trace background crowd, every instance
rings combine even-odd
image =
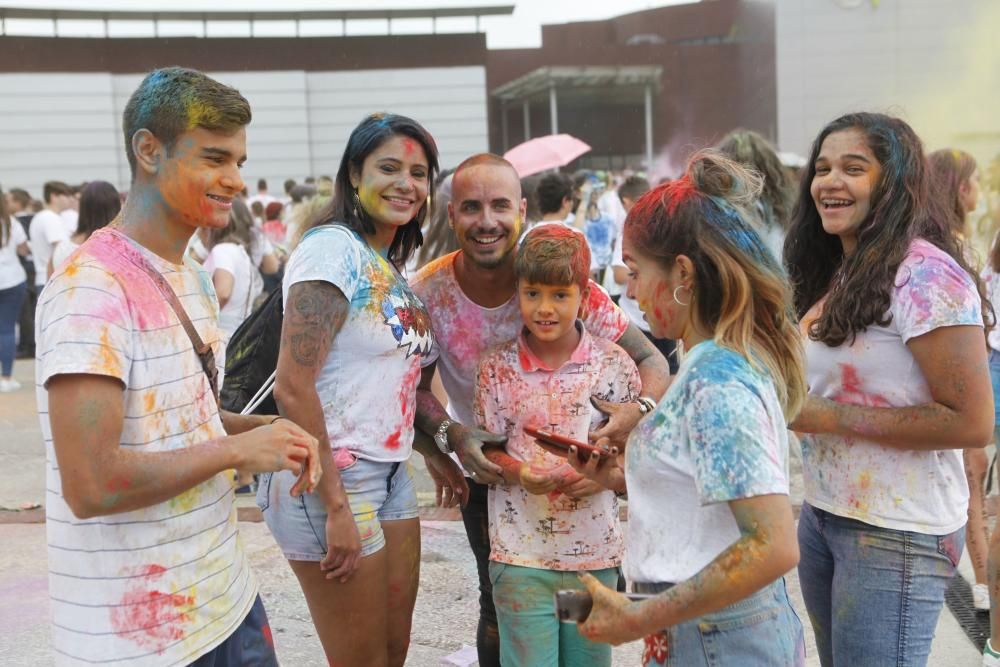
[[[190,237],[157,271],[182,274],[181,261],[199,262],[213,284],[219,357],[245,321],[263,311],[269,294],[281,288],[284,309],[273,394],[291,440],[311,438],[309,461],[324,471],[319,487],[303,486],[303,468],[286,460],[278,471],[261,463],[257,498],[269,527],[298,578],[326,653],[344,664],[403,664],[419,566],[419,527],[408,459],[412,448],[423,454],[443,496],[460,502],[481,578],[480,665],[610,664],[609,643],[645,639],[644,664],[701,664],[705,642],[748,665],[802,664],[804,641],[781,576],[797,565],[822,664],[925,664],[947,584],[967,543],[976,570],[976,607],[987,612],[998,573],[985,513],[986,447],[1000,415],[990,398],[1000,383],[1000,342],[992,329],[1000,270],[1000,162],[981,170],[969,155],[951,148],[928,154],[907,123],[881,114],[855,113],[834,120],[819,132],[804,167],[786,167],[763,136],[741,129],[691,156],[684,172],[652,184],[642,173],[554,172],[521,178],[503,158],[483,153],[440,171],[434,139],[414,120],[390,114],[369,115],[351,134],[337,175],[286,181],[278,196],[261,180],[250,194],[235,171],[219,175],[220,224],[204,225]],[[144,237],[141,202],[100,181],[75,188],[46,182],[40,204],[17,187],[6,191],[0,211],[0,392],[20,389],[11,376],[15,353],[39,356],[40,394],[67,401],[64,377],[77,367],[59,355],[57,334],[104,341],[108,330],[86,329],[70,287],[90,286],[80,274]],[[551,592],[573,587],[590,591],[594,611],[578,626],[560,627],[551,617]],[[806,499],[796,531],[788,497],[789,429],[801,435]],[[588,456],[544,451],[521,431],[542,426],[602,447]],[[155,170],[140,173],[131,194],[175,187]],[[174,71],[171,85],[220,86],[203,76]],[[243,603],[255,623],[267,622],[250,585]],[[137,129],[132,164],[157,148]],[[630,531],[621,534],[616,501],[629,497]],[[69,428],[54,416],[51,439],[57,451]],[[621,566],[630,591],[652,596],[634,601],[618,592]],[[233,433],[234,418],[219,410],[216,431]],[[232,142],[249,119],[244,122],[216,130]],[[77,373],[114,376],[103,358],[98,366]],[[247,105],[236,91],[224,89],[238,109]],[[1000,665],[988,642],[983,664]],[[161,85],[147,76],[136,95]],[[147,499],[120,512],[160,506]]]

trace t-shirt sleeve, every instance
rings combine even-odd
[[[602,389],[595,394],[601,399],[621,403],[634,402],[641,392],[641,380],[635,363],[624,350],[613,343],[606,356],[602,380]]]
[[[891,306],[893,321],[904,342],[941,327],[965,325],[983,326],[981,303],[976,284],[970,275],[948,255],[934,248],[926,251],[920,250],[911,252],[898,271]]]
[[[772,494],[788,494],[789,490],[785,467],[779,448],[777,429],[784,428],[784,424],[773,425],[762,401],[749,387],[737,381],[694,383],[686,408],[692,458],[695,464],[695,482],[702,505]]]
[[[68,240],[69,236],[65,226],[65,222],[57,215],[45,216],[42,229],[45,240],[50,244]]]
[[[239,249],[235,244],[223,243],[213,247],[205,264],[206,270],[213,272],[216,270],[223,270],[227,272],[235,278],[237,275],[239,256],[240,254]]]
[[[313,232],[302,240],[289,261],[287,272],[286,286],[290,287],[298,282],[323,281],[332,284],[339,288],[349,302],[361,284],[362,259],[360,243],[351,232],[344,228],[334,227]]]
[[[57,274],[50,282],[40,297],[37,319],[38,329],[38,362],[41,368],[40,378],[43,385],[58,374],[85,374],[115,377],[127,384],[132,360],[132,330],[128,304],[122,287],[112,275],[102,268],[84,264],[78,267],[71,275],[65,272]]]
[[[10,231],[10,244],[15,247],[20,245],[28,241],[28,238],[22,225],[15,219],[11,218]]]
[[[493,432],[500,433],[492,429],[495,419],[495,412],[493,408],[496,398],[491,380],[491,374],[489,370],[490,357],[485,357],[477,367],[473,398],[473,412],[477,427]]]
[[[585,311],[584,325],[589,333],[595,337],[615,342],[623,335],[630,325],[628,317],[611,299],[607,292],[591,279],[589,294]]]

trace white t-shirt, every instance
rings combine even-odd
[[[630,436],[624,458],[629,504],[629,525],[626,534],[624,572],[628,581],[648,583],[677,583],[694,576],[740,537],[740,532],[727,501],[774,494],[788,495],[788,439],[785,420],[770,374],[752,367],[745,357],[710,340],[695,345],[683,358],[676,376],[653,414],[640,421]]]
[[[208,275],[194,264],[174,265],[138,246],[117,231],[105,228],[94,233],[70,262],[57,272],[39,297],[36,324],[38,360],[36,370],[38,412],[47,454],[46,510],[53,653],[57,665],[104,664],[180,665],[189,663],[222,643],[246,617],[257,595],[257,585],[238,536],[232,471],[222,472],[170,500],[141,509],[87,519],[76,519],[65,501],[50,428],[46,382],[60,373],[110,376],[123,382],[121,447],[137,453],[185,449],[226,435],[207,378],[181,324],[148,275],[132,261],[141,255],[168,280],[204,341],[221,353],[215,297]],[[107,490],[111,495],[129,482],[116,479]]]
[[[648,333],[650,330],[649,325],[645,318],[643,313],[635,299],[628,297],[625,286],[619,286],[620,289],[618,305],[628,316],[631,322],[643,331]],[[620,234],[615,244],[611,267],[613,272],[613,267],[619,267],[627,269],[623,259],[623,238]],[[613,275],[611,279],[613,283]]]
[[[26,281],[26,273],[17,254],[17,247],[28,240],[24,230],[22,224],[12,216],[9,220],[10,232],[5,244],[0,247],[0,289],[8,289]]]
[[[62,211],[59,215],[63,219],[68,237],[74,235],[78,228],[78,222],[79,214],[76,209],[69,208]]]
[[[54,270],[59,268],[79,246],[71,240],[66,240],[55,246],[52,256],[52,261]]]
[[[219,243],[213,247],[204,263],[205,270],[212,276],[216,270],[224,271],[233,276],[234,283],[231,294],[226,304],[220,309],[219,324],[224,344],[228,342],[233,333],[253,310],[254,301],[263,291],[263,282],[258,270],[252,265],[250,257],[242,246],[234,243]]]
[[[505,304],[494,308],[485,308],[470,300],[461,289],[454,272],[454,262],[459,250],[430,262],[421,268],[412,280],[413,289],[426,306],[433,323],[436,345],[434,354],[424,361],[424,366],[437,359],[443,385],[449,398],[448,411],[452,418],[467,426],[474,424],[473,397],[477,367],[484,354],[493,347],[515,340],[523,326],[516,292]],[[628,319],[599,286],[591,282],[584,323],[590,335],[615,342],[622,336],[629,326]]]
[[[582,333],[578,346],[569,360],[557,369],[550,369],[530,350],[523,332],[518,338],[487,354],[479,364],[475,402],[478,426],[509,437],[505,449],[512,458],[529,463],[534,470],[573,473],[565,458],[546,451],[522,431],[525,426],[548,429],[565,436],[586,442],[588,432],[601,423],[605,416],[590,404],[591,396],[614,402],[634,402],[641,388],[637,368],[625,351],[610,341],[593,338],[576,322]],[[609,490],[575,500],[558,491],[541,495],[529,494],[521,485],[491,485],[488,499],[491,560],[523,567],[582,572],[619,566],[624,546],[616,496]]]
[[[322,281],[337,286],[351,304],[347,318],[334,339],[315,386],[323,407],[329,440],[334,449],[344,448],[364,459],[392,462],[407,460],[412,450],[416,393],[423,358],[434,347],[430,319],[424,306],[389,262],[369,246],[359,235],[342,225],[316,227],[307,234],[290,257],[283,282],[285,308],[290,288],[299,282]]]
[[[250,229],[252,240],[250,251],[250,257],[254,267],[259,270],[264,256],[274,253],[275,249],[271,242],[260,227],[254,227]]]
[[[29,226],[30,245],[36,272],[35,279],[36,286],[44,286],[48,276],[48,265],[52,255],[54,244],[68,241],[69,237],[65,220],[58,214],[48,209],[45,209],[34,215]]]
[[[913,240],[907,256],[898,268],[889,308],[892,319],[888,326],[870,325],[851,343],[833,347],[806,339],[807,380],[812,394],[842,403],[878,407],[904,407],[929,403],[932,398],[926,382],[906,342],[940,327],[963,325],[983,327],[980,299],[973,279],[947,254],[923,239]],[[881,527],[933,535],[946,535],[962,527],[967,521],[968,490],[961,449],[917,451],[887,447],[865,439],[824,433],[802,436],[805,500],[819,509]],[[802,319],[803,332],[820,315],[822,300]]]

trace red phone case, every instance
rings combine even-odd
[[[585,460],[590,456],[592,452],[597,452],[600,458],[605,458],[611,455],[609,452],[599,447],[563,436],[547,431],[526,426],[522,428],[526,435],[534,438],[539,441],[551,446],[566,450],[573,446],[577,448],[578,456],[581,460]]]

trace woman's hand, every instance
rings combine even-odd
[[[610,456],[601,458],[597,453],[593,453],[584,462],[579,459],[577,447],[570,447],[566,457],[569,464],[576,472],[608,489],[621,493],[626,491],[624,470],[619,459],[618,450],[615,446],[608,449],[609,441],[602,439],[596,443],[598,447],[608,450]]]
[[[594,642],[617,645],[642,638],[646,634],[641,627],[636,612],[638,605],[632,602],[624,595],[606,587],[589,573],[583,573],[578,576],[591,595],[593,602],[592,610],[586,620],[578,625],[580,634]]]
[[[327,579],[337,579],[342,583],[346,583],[358,568],[361,562],[361,544],[359,532],[350,506],[346,501],[337,508],[328,511],[325,527],[327,546],[327,552],[320,564],[321,570],[325,572]]]

